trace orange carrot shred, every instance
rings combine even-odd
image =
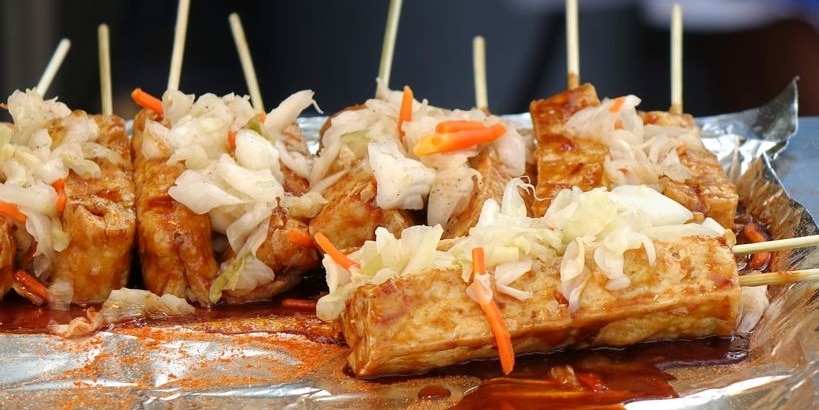
[[[342,267],[347,270],[354,266],[358,266],[358,263],[352,260],[335,247],[327,237],[323,233],[319,232],[314,235],[314,241],[322,251],[330,256],[332,260]]]
[[[495,300],[491,297],[485,297],[488,290],[479,285],[473,287],[475,289],[480,306],[486,317],[496,341],[499,357],[504,374],[508,375],[513,370],[515,361],[515,356],[511,339],[511,335],[508,331],[505,321]],[[480,246],[472,249],[473,274],[477,277],[486,273],[484,255],[484,250]],[[482,303],[479,301],[488,299],[488,302]]]
[[[743,233],[750,241],[755,243],[768,241],[768,237],[757,223],[753,222],[748,222],[743,228]],[[759,252],[752,255],[748,267],[756,270],[762,269],[769,263],[771,256],[771,252]]]
[[[131,92],[131,97],[134,102],[141,107],[153,111],[160,116],[164,115],[163,114],[163,109],[161,100],[145,92],[140,88],[136,88]]]
[[[38,301],[35,299],[31,302],[37,303],[43,301],[48,301],[50,297],[48,290],[45,285],[44,285],[35,278],[23,270],[17,270],[14,275],[15,280],[26,292],[30,292],[34,297],[42,300]]]
[[[230,131],[228,134],[227,138],[227,142],[228,148],[232,151],[236,149],[236,142],[237,132],[235,131]]]
[[[398,131],[399,135],[403,140],[404,132],[402,128],[404,122],[411,121],[412,117],[412,104],[414,97],[412,89],[408,86],[404,86],[402,96],[402,100],[399,112],[398,123]]]
[[[313,239],[310,235],[306,230],[296,229],[288,229],[286,232],[286,237],[288,241],[294,244],[304,247],[310,248],[314,247]]]
[[[280,301],[281,307],[298,309],[313,310],[316,308],[317,302],[316,300],[309,299],[285,298]]]
[[[436,125],[435,132],[440,133],[454,132],[467,130],[482,129],[487,127],[483,122],[479,121],[469,120],[445,120],[447,121],[442,121]]]
[[[0,215],[8,217],[21,224],[26,224],[27,216],[21,212],[18,208],[16,204],[5,202],[0,202]]]
[[[621,96],[622,97],[617,97],[609,108],[609,112],[614,113],[619,112],[622,107],[622,106],[625,101],[625,97]]]
[[[458,120],[458,123],[450,122],[442,126],[439,124],[442,129],[452,129],[449,127],[453,127],[457,130],[449,132],[438,132],[420,139],[413,148],[413,152],[416,156],[420,156],[438,153],[444,153],[457,151],[469,148],[479,144],[491,142],[499,138],[506,132],[506,128],[502,123],[498,123],[491,126],[486,126],[481,123],[481,127],[477,127],[471,122],[459,122],[463,120]]]
[[[67,201],[67,197],[64,190],[65,185],[66,181],[64,177],[53,182],[52,186],[55,190],[57,194],[57,197],[55,206],[58,213],[62,213],[64,211]]]

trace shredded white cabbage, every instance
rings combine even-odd
[[[671,125],[644,124],[636,109],[641,100],[632,95],[603,100],[599,106],[587,107],[573,114],[565,124],[570,135],[596,140],[608,146],[609,150],[604,162],[605,175],[612,185],[647,185],[658,190],[660,177],[665,176],[675,181],[683,181],[691,176],[691,172],[680,160],[677,149],[687,146],[700,146],[697,129]]]

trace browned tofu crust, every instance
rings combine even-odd
[[[155,112],[141,111],[134,120],[132,144],[136,188],[137,238],[143,281],[146,289],[159,295],[170,294],[206,305],[210,304],[209,289],[217,274],[218,265],[215,258],[212,243],[210,221],[208,215],[198,215],[169,196],[168,191],[184,170],[184,163],[169,165],[166,158],[146,158],[142,152],[143,136],[146,120],[156,119]]]
[[[506,172],[501,162],[493,150],[485,148],[475,157],[470,159],[470,166],[478,172],[481,177],[473,177],[474,182],[472,195],[465,209],[458,214],[451,217],[444,227],[443,239],[448,239],[467,235],[470,228],[476,225],[480,217],[481,211],[486,200],[493,199],[501,204],[504,191],[506,185],[513,176]]]
[[[99,178],[83,178],[72,171],[68,175],[65,185],[66,203],[61,219],[64,230],[70,234],[70,241],[66,249],[56,254],[54,262],[53,281],[67,281],[73,284],[73,294],[72,303],[92,303],[105,301],[111,291],[126,286],[130,272],[136,224],[134,179],[128,137],[125,131],[124,120],[115,116],[93,116],[101,131],[97,142],[115,152],[118,158],[115,162],[100,157],[93,160],[100,166],[101,174]],[[52,138],[59,139],[60,129],[52,129]]]
[[[731,335],[738,312],[740,291],[733,254],[721,238],[689,237],[667,242],[655,241],[657,261],[650,266],[642,248],[625,253],[625,272],[632,282],[630,288],[614,291],[606,289],[607,278],[594,265],[592,251],[587,251],[586,265],[592,272],[581,296],[579,309],[573,314],[560,290],[559,257],[536,261],[532,270],[511,284],[516,288],[534,293],[532,299],[520,300],[495,292],[495,299],[506,322],[517,354],[599,346],[621,346],[654,340]],[[338,321],[351,352],[347,362],[357,377],[372,377],[396,374],[420,373],[436,368],[472,360],[497,358],[497,352],[492,332],[479,305],[467,296],[459,269],[445,270],[439,269],[357,288]]]
[[[565,129],[565,123],[576,112],[586,107],[600,105],[595,89],[591,85],[585,84],[573,89],[564,91],[546,99],[536,100],[529,105],[536,139],[538,143],[535,153],[537,164],[537,184],[532,208],[535,216],[542,216],[557,193],[562,189],[576,186],[585,191],[598,187],[613,188],[604,175],[604,162],[609,149],[603,144],[580,136],[569,135]],[[726,228],[732,229],[739,196],[735,187],[730,181],[715,156],[700,143],[687,145],[678,152],[681,162],[691,171],[692,177],[684,181],[674,181],[664,176],[660,178],[661,192],[694,212],[700,212],[715,219]],[[693,117],[687,114],[675,115],[659,111],[640,113],[644,122],[648,124],[695,127]]]
[[[0,299],[11,289],[14,283],[14,275],[15,269],[14,260],[17,250],[16,243],[14,236],[15,224],[9,219],[0,215]]]
[[[416,219],[411,211],[399,209],[383,209],[376,204],[377,187],[375,178],[372,173],[357,168],[346,174],[339,180],[330,186],[323,194],[328,202],[316,216],[309,221],[309,230],[312,236],[321,231],[338,249],[347,249],[361,247],[366,240],[371,240],[375,238],[375,231],[377,227],[384,227],[395,235],[399,235],[402,230],[416,224]]]

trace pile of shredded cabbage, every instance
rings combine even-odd
[[[701,146],[697,129],[671,125],[645,124],[635,108],[641,100],[632,94],[614,99],[604,99],[599,106],[587,107],[575,113],[566,123],[566,128],[570,135],[593,139],[606,145],[610,149],[604,163],[604,171],[607,178],[614,185],[647,185],[659,189],[659,177],[665,176],[675,181],[683,181],[691,177],[689,169],[679,160],[678,148],[688,146]]]
[[[0,202],[16,205],[20,212],[26,215],[25,230],[36,243],[33,262],[33,274],[44,282],[50,276],[54,255],[69,246],[70,234],[64,231],[56,209],[57,193],[52,184],[67,177],[70,170],[84,178],[100,178],[100,168],[92,159],[97,158],[106,158],[115,162],[120,160],[116,153],[96,142],[101,132],[96,122],[83,111],[71,111],[65,104],[54,99],[45,100],[34,90],[21,91],[17,90],[8,98],[8,109],[14,124],[0,123]],[[57,121],[62,134],[49,134],[49,125]]]
[[[402,98],[402,92],[387,90],[380,84],[384,98],[367,100],[362,108],[343,111],[333,117],[321,140],[322,148],[315,161],[310,180],[313,191],[322,192],[349,171],[359,166],[372,171],[377,183],[376,204],[383,209],[427,209],[427,225],[443,224],[466,208],[472,195],[474,178],[480,175],[468,165],[468,160],[479,153],[477,147],[450,153],[426,155],[419,158],[412,154],[412,148],[422,138],[433,133],[437,124],[443,121],[459,119],[479,121],[489,126],[502,121],[499,117],[487,114],[478,109],[464,110],[449,110],[432,106],[426,101],[412,100],[412,119],[403,123],[402,128],[404,135],[400,136],[397,124]],[[490,144],[510,175],[523,175],[526,162],[531,162],[531,140],[520,135],[513,124],[506,124],[506,133]]]
[[[312,165],[311,158],[299,152],[288,150],[281,136],[305,108],[315,104],[312,91],[307,90],[294,93],[266,115],[262,121],[245,96],[204,94],[197,99],[177,91],[167,91],[162,98],[164,117],[168,125],[155,121],[147,121],[145,129],[142,150],[147,158],[166,158],[169,164],[184,162],[186,168],[169,190],[170,196],[196,213],[209,215],[213,230],[225,235],[228,243],[236,256],[222,263],[219,275],[212,286],[210,296],[213,303],[220,299],[222,290],[250,290],[275,279],[275,272],[256,258],[256,252],[266,238],[270,218],[275,208],[296,209],[307,218],[316,214],[325,201],[317,192],[295,197],[286,195],[283,186],[284,175],[279,162],[284,162],[295,174],[307,178]],[[235,132],[235,149],[231,151],[228,145],[228,136]]]
[[[593,259],[598,269],[608,277],[607,288],[613,290],[627,288],[631,283],[623,271],[625,252],[632,249],[644,249],[650,264],[655,262],[654,239],[666,240],[695,235],[718,237],[725,235],[727,230],[708,217],[701,223],[691,222],[693,214],[681,205],[646,186],[620,186],[608,191],[602,188],[583,193],[579,189],[561,191],[543,217],[535,218],[527,216],[526,207],[519,189],[534,189],[517,178],[507,183],[502,204],[490,199],[484,203],[479,221],[466,237],[457,238],[447,251],[437,250],[443,229],[439,226],[415,226],[404,230],[398,239],[381,227],[376,232],[376,239],[365,243],[362,248],[348,256],[359,265],[346,270],[326,255],[322,262],[326,270],[329,293],[318,301],[317,316],[324,320],[335,320],[356,288],[368,284],[379,284],[396,277],[417,274],[433,268],[456,269],[467,283],[472,273],[471,250],[483,246],[485,253],[485,264],[498,292],[522,300],[532,297],[531,293],[515,288],[514,282],[533,267],[534,260],[561,256],[560,276],[562,292],[568,300],[570,311],[575,312],[579,307],[580,296],[591,272],[586,265],[585,252],[593,250]]]

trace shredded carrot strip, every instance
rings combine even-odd
[[[228,148],[232,151],[236,149],[236,142],[237,132],[235,131],[230,131],[228,134],[227,138],[227,142]]]
[[[319,232],[314,235],[314,241],[322,251],[330,256],[332,260],[342,267],[347,270],[354,266],[358,266],[358,263],[352,260],[335,247],[323,233]]]
[[[0,202],[0,215],[6,216],[21,224],[26,224],[27,216],[21,212],[18,208],[16,204],[5,202]]]
[[[768,237],[764,233],[759,225],[753,222],[748,222],[743,228],[743,233],[750,241],[755,243],[768,241]],[[769,263],[771,256],[771,252],[759,252],[752,255],[749,264],[749,268],[757,270],[764,268]]]
[[[622,97],[617,97],[609,108],[609,112],[614,113],[620,111],[625,100],[625,97],[621,96]]]
[[[404,86],[402,96],[402,100],[399,112],[398,123],[398,131],[399,135],[403,140],[404,132],[402,128],[404,122],[411,121],[412,115],[412,104],[414,97],[412,89],[408,86]]]
[[[0,109],[8,110],[8,104],[6,103],[0,103]]]
[[[454,131],[442,132],[438,132],[420,139],[413,148],[413,153],[417,156],[429,155],[430,154],[452,152],[466,149],[479,144],[491,142],[499,138],[507,131],[503,124],[499,123],[487,127],[483,123],[475,121],[455,120],[458,122],[446,121],[446,124],[440,124],[435,128],[446,129],[455,129]],[[479,127],[473,123],[479,124]]]
[[[143,108],[151,110],[158,114],[159,116],[163,116],[163,109],[161,100],[145,92],[140,88],[136,88],[132,91],[131,96],[132,100],[138,105]]]
[[[510,335],[507,328],[505,321],[494,299],[490,297],[484,297],[486,290],[481,286],[475,286],[474,288],[478,294],[478,300],[490,300],[486,303],[479,303],[486,317],[496,341],[499,357],[504,374],[508,375],[513,369],[515,360],[515,356]],[[483,248],[477,247],[472,250],[473,272],[475,276],[486,274],[484,252]]]
[[[442,121],[436,125],[435,132],[438,133],[456,132],[460,131],[480,129],[486,128],[483,122],[479,121],[469,120],[449,120],[445,121]]]
[[[309,233],[305,230],[295,229],[288,229],[286,232],[286,237],[288,241],[294,244],[304,247],[312,248],[314,245],[313,240]]]
[[[293,308],[309,310],[315,310],[317,303],[315,300],[307,299],[285,298],[281,300],[281,306],[287,308]]]
[[[27,291],[32,293],[34,296],[38,297],[44,301],[48,301],[50,297],[48,290],[45,286],[35,278],[23,270],[17,270],[14,275],[15,281]]]
[[[261,123],[264,123],[266,119],[266,113],[264,112],[260,112],[257,117]]]
[[[52,186],[55,190],[57,194],[57,197],[55,206],[58,213],[62,213],[64,211],[67,201],[67,197],[64,190],[65,185],[66,181],[64,177],[53,182]]]

